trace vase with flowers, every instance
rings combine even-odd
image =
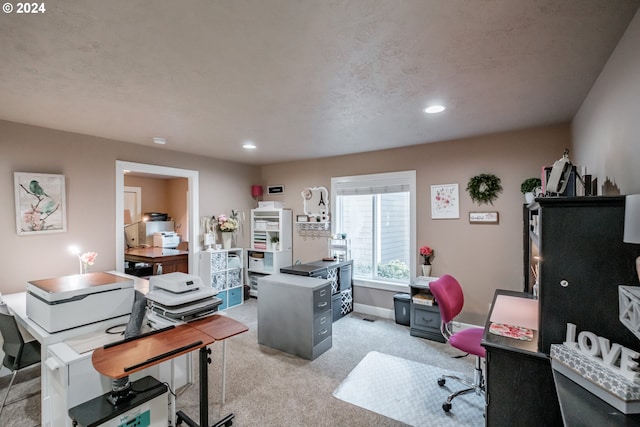
[[[233,233],[237,230],[238,226],[238,220],[232,216],[233,217],[228,217],[224,214],[220,214],[216,219],[217,227],[220,230],[224,249],[231,249],[232,243]]]
[[[434,255],[435,251],[431,247],[427,246],[422,246],[420,249],[420,254],[423,258],[423,263],[422,268],[423,276],[430,276],[431,272],[431,260]]]
[[[83,274],[87,273],[94,264],[98,254],[95,252],[87,252],[79,256],[80,266],[80,270],[81,274]]]

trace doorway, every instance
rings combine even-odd
[[[198,217],[199,207],[199,196],[198,171],[182,169],[146,164],[121,161],[116,160],[115,190],[116,204],[116,250],[116,270],[124,273],[124,249],[125,245],[124,234],[124,177],[125,173],[134,173],[152,176],[175,177],[187,178],[188,182],[187,201],[188,218],[189,256],[189,273],[194,275],[198,273],[196,251],[198,251],[199,221]]]

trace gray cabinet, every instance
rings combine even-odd
[[[410,284],[411,295],[410,308],[410,335],[428,339],[440,342],[446,342],[441,332],[441,318],[439,308],[436,301],[431,305],[420,304],[416,302],[417,295],[423,295],[433,299],[432,295],[427,284]]]
[[[353,311],[352,276],[352,267],[353,261],[328,261],[320,260],[304,264],[296,264],[281,268],[279,272],[284,273],[306,276],[326,278],[331,283],[332,297],[333,321],[337,320]]]
[[[318,357],[332,346],[332,330],[331,283],[326,279],[280,273],[262,277],[258,280],[260,292],[258,300],[258,343],[307,359],[312,360]]]

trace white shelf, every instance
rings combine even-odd
[[[219,308],[221,310],[238,305],[242,304],[244,299],[244,250],[241,248],[233,248],[231,249],[210,249],[200,252],[200,276],[204,283],[210,286],[218,291],[217,297],[222,299],[223,301]]]
[[[257,296],[257,276],[263,276],[280,272],[280,268],[292,265],[292,211],[287,209],[265,208],[259,208],[251,210],[251,238],[250,249],[248,249],[245,264],[247,275],[246,281],[250,287],[250,295]],[[253,252],[262,254],[262,258],[250,257]],[[276,251],[276,244],[271,241],[275,236],[279,239]]]

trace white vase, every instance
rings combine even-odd
[[[528,192],[524,194],[525,198],[525,200],[526,204],[530,204],[534,201],[535,195],[533,192]]]
[[[422,275],[425,276],[429,277],[431,274],[431,270],[432,266],[430,264],[428,265],[423,264],[422,267]]]
[[[231,232],[223,232],[221,233],[222,237],[223,248],[226,249],[231,249],[232,247],[232,241],[233,233]]]

